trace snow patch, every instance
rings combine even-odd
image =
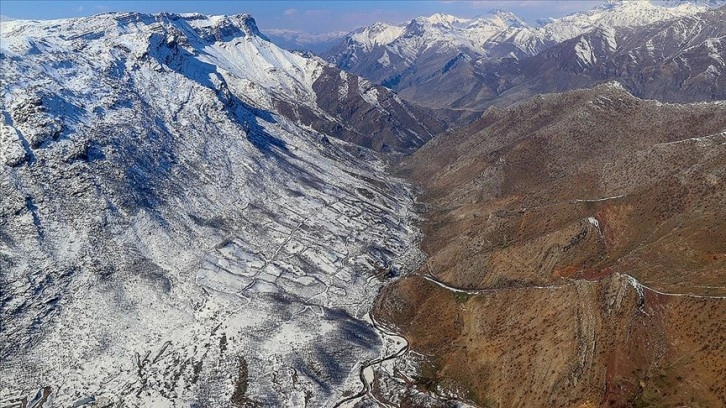
[[[340,86],[338,89],[338,98],[341,102],[347,98],[349,91],[349,85],[348,74],[345,72],[341,70],[339,75],[340,79]]]
[[[574,50],[578,59],[582,62],[584,66],[594,65],[597,60],[594,54],[591,46],[588,40],[584,37],[575,45]]]
[[[358,83],[359,87],[358,88],[360,94],[367,103],[373,106],[380,107],[378,90],[374,86],[368,82],[363,80],[359,80]]]
[[[384,51],[383,56],[377,60],[378,63],[385,67],[387,67],[391,64],[389,55],[387,51]]]
[[[726,66],[726,63],[724,62],[723,53],[718,49],[721,44],[721,40],[714,38],[710,38],[703,42],[707,48],[709,52],[709,57],[714,60],[722,66]]]

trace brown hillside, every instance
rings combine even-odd
[[[726,404],[726,345],[726,186],[726,104],[667,105],[635,98],[614,84],[587,90],[540,96],[506,110],[491,109],[469,128],[435,139],[400,165],[400,171],[424,188],[423,200],[428,206],[423,248],[431,257],[420,273],[391,285],[379,300],[376,314],[400,328],[414,351],[432,356],[433,371],[429,380],[445,388],[469,390],[463,396],[483,406],[719,406]],[[471,295],[438,286],[423,276],[429,276],[453,288],[484,290]]]

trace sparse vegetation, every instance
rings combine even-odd
[[[713,169],[726,166],[725,145],[700,148],[690,142],[670,143],[678,140],[709,135],[726,127],[724,107],[696,106],[687,109],[641,101],[616,89],[597,89],[537,98],[489,117],[425,147],[406,160],[401,172],[422,184],[429,207],[423,248],[430,254],[428,273],[457,282],[457,287],[490,290],[486,296],[471,297],[464,292],[420,285],[411,279],[399,282],[383,296],[399,299],[397,312],[390,315],[419,352],[434,355],[449,369],[417,378],[419,387],[430,389],[450,380],[471,391],[480,405],[499,400],[503,405],[566,406],[584,398],[593,401],[612,401],[612,405],[664,406],[697,397],[705,406],[719,404],[718,390],[724,389],[723,367],[726,357],[718,337],[725,329],[715,324],[726,312],[712,301],[662,296],[646,291],[642,296],[622,273],[630,274],[661,290],[709,295],[725,293],[723,288],[714,290],[726,277],[726,260],[712,254],[726,252],[726,217],[718,189],[704,189],[703,177]],[[588,111],[588,102],[600,98],[623,101],[616,109],[599,115]],[[708,386],[697,395],[692,378]],[[691,352],[699,357],[670,366]],[[655,374],[636,370],[654,367],[666,370]],[[636,385],[649,375],[644,390]],[[467,311],[457,312],[465,302]]]
[[[465,292],[461,292],[455,291],[456,292],[452,292],[455,299],[457,303],[466,303],[471,297],[471,295]]]

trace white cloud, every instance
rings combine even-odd
[[[294,8],[290,8],[285,10],[284,10],[283,14],[286,16],[293,16],[297,14],[298,12],[298,10]]]

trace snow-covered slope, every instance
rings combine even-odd
[[[109,16],[53,22],[37,22],[29,29],[24,22],[14,21],[3,24],[2,31],[6,39],[2,49],[9,56],[24,52],[32,52],[32,47],[70,49],[83,41],[84,51],[108,61],[114,53],[125,52],[139,60],[149,61],[157,72],[178,72],[221,94],[236,96],[243,102],[264,109],[277,111],[294,121],[343,139],[377,149],[385,145],[395,150],[406,150],[419,145],[444,128],[425,112],[402,101],[394,94],[365,80],[346,74],[332,79],[337,88],[334,94],[320,90],[330,88],[332,66],[321,59],[285,51],[267,40],[258,30],[253,19],[247,15],[207,17],[199,14],[146,16],[125,13],[108,22]],[[337,111],[329,109],[330,99],[344,99],[341,104],[347,108]],[[68,30],[81,33],[79,38],[67,35]],[[365,113],[370,120],[362,123],[360,116]]]
[[[1,45],[0,230],[0,405],[27,397],[31,406],[80,406],[94,402],[99,406],[242,406],[255,401],[266,406],[330,406],[345,392],[358,392],[360,363],[384,353],[387,345],[364,318],[383,280],[401,273],[418,259],[411,194],[404,182],[388,177],[375,153],[316,131],[298,114],[304,108],[337,124],[340,118],[322,108],[319,86],[356,84],[342,96],[383,115],[397,116],[407,107],[366,82],[340,72],[320,60],[286,52],[263,39],[250,17],[123,13],[56,21],[3,21]],[[322,81],[332,73],[351,82]]]
[[[392,68],[401,65],[412,66],[420,56],[431,50],[444,54],[466,50],[476,55],[483,53],[486,45],[505,34],[512,34],[519,28],[527,25],[513,14],[501,11],[494,11],[489,18],[466,19],[444,14],[435,14],[429,17],[419,17],[401,26],[379,23],[354,31],[337,47],[327,53],[327,58],[341,67],[349,69],[353,72],[371,70],[375,70],[375,67],[366,67],[364,63],[375,57],[377,64],[384,68]]]
[[[683,2],[673,5],[637,0],[628,0],[624,1],[610,1],[587,11],[576,13],[560,18],[540,21],[540,26],[532,31],[540,37],[558,42],[575,37],[598,27],[640,27],[661,21],[665,21],[697,14],[708,9],[708,5],[702,3],[688,2]]]

